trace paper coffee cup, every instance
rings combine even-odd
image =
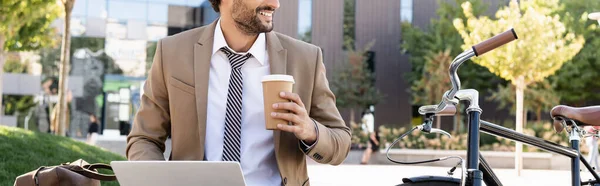
[[[280,119],[276,119],[271,116],[271,112],[279,112],[281,113],[288,112],[287,110],[277,109],[273,109],[272,105],[276,103],[287,102],[291,100],[287,100],[280,97],[280,92],[292,92],[293,86],[295,82],[293,76],[287,75],[267,75],[262,78],[264,105],[265,124],[267,130],[273,130],[277,129],[277,124],[287,124],[288,121]]]

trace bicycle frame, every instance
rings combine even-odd
[[[479,93],[472,89],[460,90],[460,80],[457,72],[460,65],[474,56],[479,56],[487,52],[512,41],[518,38],[513,28],[507,31],[473,46],[471,50],[468,50],[458,55],[452,62],[449,69],[449,74],[452,85],[451,89],[445,93],[439,105],[433,105],[423,106],[419,108],[419,113],[426,116],[429,123],[425,123],[421,129],[426,132],[439,131],[439,129],[431,129],[431,124],[434,115],[452,115],[457,112],[455,106],[462,101],[468,101],[470,106],[466,109],[468,116],[468,140],[466,166],[466,178],[460,183],[472,186],[481,186],[483,181],[489,186],[498,186],[502,185],[496,175],[480,153],[479,149],[480,131],[493,135],[524,143],[533,146],[571,158],[572,186],[579,186],[583,184],[600,183],[600,178],[579,152],[580,130],[573,121],[569,132],[570,148],[566,147],[534,137],[525,135],[504,127],[495,124],[479,120],[482,110],[479,106]],[[587,169],[591,172],[595,180],[584,182],[581,181],[580,172],[580,166],[579,162],[582,162]],[[403,163],[406,164],[424,163],[443,160],[445,158],[430,160],[426,161]]]
[[[480,113],[474,111],[468,113],[469,117],[469,132],[467,156],[467,168],[469,172],[467,179],[467,183],[472,183],[473,186],[481,186],[481,181],[478,182],[476,174],[470,172],[475,172],[480,171],[483,176],[483,181],[489,186],[495,185],[499,186],[503,185],[501,183],[485,160],[484,157],[479,155],[479,132],[481,131],[488,134],[509,139],[513,141],[520,142],[533,146],[571,158],[571,166],[572,186],[579,186],[585,184],[592,184],[596,183],[600,184],[600,178],[597,174],[579,152],[579,136],[578,131],[575,130],[571,131],[570,135],[571,147],[569,148],[535,137],[529,136],[501,126],[485,121],[479,120]],[[593,176],[595,180],[584,182],[581,181],[580,174],[580,163],[581,161]]]

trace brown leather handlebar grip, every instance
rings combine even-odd
[[[484,54],[494,49],[512,41],[518,39],[518,37],[516,33],[512,27],[511,29],[484,41],[473,46],[472,49],[474,52],[476,57]]]
[[[447,105],[444,109],[434,115],[439,116],[453,116],[455,115],[457,111],[455,106],[453,105]]]

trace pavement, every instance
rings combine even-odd
[[[319,164],[307,158],[309,178],[312,186],[362,186],[397,185],[402,183],[402,178],[428,175],[447,176],[446,172],[450,169],[449,167],[429,166],[385,165],[359,165],[360,159],[362,155],[362,151],[358,150],[352,150],[342,165],[336,166]],[[517,176],[515,169],[494,169],[494,171],[503,184],[508,186],[519,185],[528,185],[561,186],[570,185],[571,177],[570,171],[566,170],[550,170],[528,169],[523,170],[521,176]],[[99,137],[96,145],[124,156],[125,146],[125,141],[124,136],[120,136],[111,131],[107,134]],[[582,172],[582,177],[586,180],[592,177],[589,173]],[[167,157],[170,150],[170,141],[166,143],[167,149],[165,154]],[[460,178],[459,169],[457,169],[453,177]]]
[[[307,167],[311,185],[316,186],[363,186],[367,185],[372,186],[388,186],[397,185],[402,183],[402,178],[424,175],[428,175],[447,176],[446,172],[450,169],[443,167],[419,166],[391,165],[344,165],[336,166],[311,164]],[[533,186],[537,185],[542,186],[565,186],[570,185],[571,178],[570,171],[538,170],[523,170],[522,175],[517,177],[515,169],[494,169],[494,171],[503,184],[509,186],[526,185]],[[582,176],[585,180],[591,178],[591,175],[583,173]],[[460,174],[457,174],[460,169],[457,169],[454,177],[459,178]]]

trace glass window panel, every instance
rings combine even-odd
[[[152,24],[165,25],[167,25],[166,24],[168,20],[168,5],[166,4],[159,4],[149,3],[148,6],[148,22]]]
[[[311,42],[312,22],[312,0],[299,0],[298,3],[299,3],[298,20],[298,38],[306,42]]]
[[[180,5],[184,6],[187,5],[187,1],[189,0],[148,0],[148,2],[163,3],[171,5]]]
[[[87,0],[78,0],[74,2],[76,3],[75,4],[72,11],[72,15],[75,16],[86,16],[86,12]]]
[[[207,0],[187,0],[187,5],[190,6],[194,7],[198,7]]]
[[[86,26],[85,28],[86,22],[86,18],[82,17],[71,17],[70,34],[75,37],[82,36],[86,31]]]
[[[119,23],[107,23],[106,28],[106,38],[115,38],[122,39],[126,38],[127,30],[127,29],[126,25]]]
[[[147,40],[152,41],[157,41],[167,36],[168,35],[168,31],[167,27],[161,26],[148,26],[147,29],[147,36],[148,36]]]
[[[87,15],[88,17],[105,18],[107,17],[106,0],[88,0],[87,13]],[[80,0],[76,0],[78,1]]]
[[[412,22],[413,12],[413,0],[401,0],[401,7],[400,14],[401,21]]]
[[[146,20],[147,14],[147,3],[133,2],[111,1],[109,1],[108,17],[121,21],[133,19],[138,20]]]
[[[86,28],[86,32],[85,35],[91,37],[105,37],[106,33],[106,20],[102,18],[98,18],[88,17],[87,20]]]
[[[146,22],[142,21],[129,20],[127,24],[127,38],[130,39],[145,40],[147,39],[146,32],[147,32],[146,27]]]
[[[202,20],[201,25],[207,25],[213,22],[219,17],[219,13],[215,12],[210,3],[206,3],[202,5],[200,9],[202,10]],[[210,5],[205,5],[208,4]]]

